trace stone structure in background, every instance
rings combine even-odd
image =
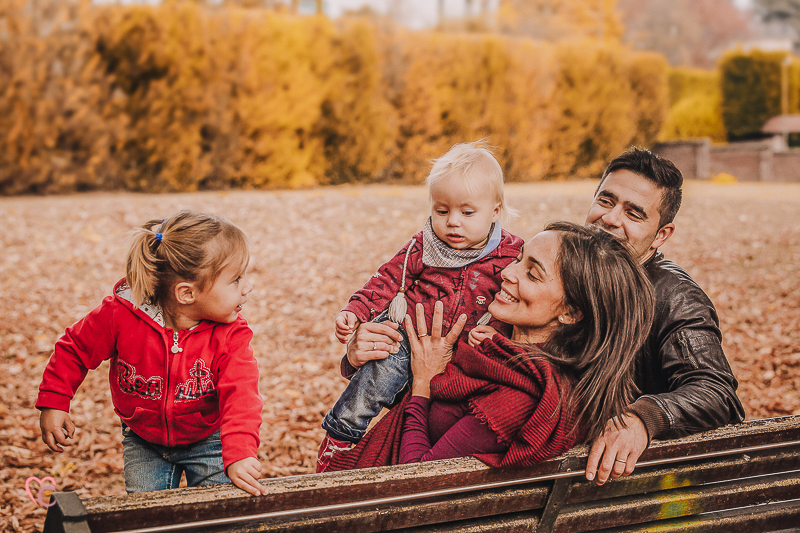
[[[800,150],[786,149],[781,136],[777,135],[763,140],[735,142],[723,145],[712,145],[708,138],[657,143],[653,148],[653,152],[674,162],[687,179],[707,180],[721,173],[726,173],[736,177],[739,182],[800,182]]]

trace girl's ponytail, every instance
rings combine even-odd
[[[158,285],[159,261],[157,254],[157,250],[164,240],[161,226],[164,221],[156,219],[148,222],[134,230],[132,239],[126,259],[126,278],[135,305],[140,306],[146,302],[152,301],[156,295]]]
[[[163,305],[175,284],[181,281],[195,282],[202,291],[208,283],[213,283],[221,271],[232,262],[237,262],[245,268],[249,259],[249,249],[246,235],[242,230],[223,217],[214,214],[183,211],[165,220],[151,220],[134,230],[126,261],[126,278],[136,307],[146,303],[157,303]]]

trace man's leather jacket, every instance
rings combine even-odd
[[[645,422],[650,438],[675,438],[729,424],[741,422],[744,418],[744,410],[736,393],[738,385],[721,346],[721,337],[716,310],[705,293],[684,270],[658,252],[644,266],[653,285],[656,299],[654,322],[646,344],[637,356],[636,383],[642,395],[630,408]]]

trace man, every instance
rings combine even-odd
[[[618,420],[608,420],[604,434],[591,444],[585,477],[599,484],[632,473],[638,459],[653,438],[675,438],[744,420],[744,411],[735,391],[738,386],[722,349],[716,311],[707,296],[684,270],[664,257],[658,250],[676,230],[673,221],[681,202],[682,174],[672,163],[645,150],[633,148],[614,159],[608,166],[595,193],[586,222],[600,227],[629,243],[643,265],[654,287],[656,306],[654,321],[646,346],[637,354],[636,383],[642,394]],[[369,359],[388,356],[388,351],[399,339],[399,333],[385,323],[363,323],[348,343],[348,352],[342,362],[343,375],[347,375]]]
[[[683,269],[665,258],[658,248],[666,242],[676,229],[673,221],[681,202],[682,174],[672,163],[646,150],[633,148],[614,159],[608,166],[596,191],[586,222],[600,227],[629,243],[640,259],[654,287],[656,307],[653,325],[646,344],[637,357],[636,383],[642,394],[630,407],[631,412],[621,417],[624,425],[612,420],[608,421],[605,432],[592,444],[587,463],[586,478],[599,484],[632,472],[639,457],[653,438],[675,438],[744,420],[744,410],[735,392],[738,385],[722,349],[717,314],[709,298]]]

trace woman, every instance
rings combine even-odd
[[[389,412],[356,447],[340,455],[330,469],[345,469],[474,455],[493,466],[527,465],[561,454],[580,441],[598,436],[607,420],[619,415],[633,399],[633,357],[648,335],[653,312],[653,292],[645,275],[624,244],[602,230],[559,221],[548,226],[525,245],[519,259],[502,271],[502,287],[489,308],[496,318],[513,325],[511,340],[477,327],[469,337],[474,346],[463,343],[452,350],[465,321],[461,318],[446,336],[441,336],[442,307],[438,303],[429,336],[424,318],[418,316],[416,336],[409,317],[405,327],[411,339],[413,384],[409,395]]]

